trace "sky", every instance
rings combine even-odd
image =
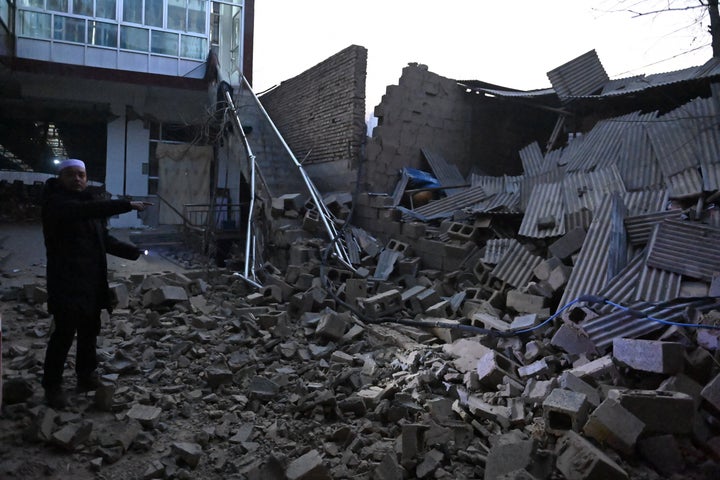
[[[635,16],[627,10],[633,5],[638,10],[649,11],[668,2],[649,0],[302,0],[256,0],[253,63],[253,90],[258,94],[309,69],[350,45],[360,45],[368,50],[366,89],[366,115],[370,115],[389,85],[397,85],[404,66],[413,62],[425,64],[432,73],[456,80],[477,80],[521,90],[532,90],[550,87],[547,72],[595,48],[606,71],[611,79],[634,75],[667,72],[704,64],[712,56],[707,28],[697,22],[699,11],[666,12],[658,15]]]

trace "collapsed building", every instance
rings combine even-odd
[[[717,59],[693,69],[610,81],[594,50],[547,73],[553,88],[523,92],[481,82],[446,79],[419,64],[409,64],[375,110],[379,126],[365,140],[363,116],[365,49],[353,46],[258,98],[244,79],[226,80],[221,70],[205,77],[214,110],[210,127],[218,140],[213,162],[203,152],[203,206],[197,215],[181,200],[184,183],[168,186],[178,194],[163,215],[199,236],[204,251],[209,236],[236,244],[224,261],[236,275],[222,275],[214,291],[193,278],[140,279],[130,283],[143,298],[125,301],[127,321],[113,333],[122,338],[135,328],[153,340],[161,363],[166,356],[189,370],[193,401],[183,397],[176,379],[146,354],[147,370],[164,387],[159,396],[111,392],[101,400],[106,410],[130,408],[123,420],[135,420],[152,432],[162,412],[191,411],[195,400],[214,404],[213,396],[224,391],[257,414],[260,431],[275,432],[279,413],[262,407],[269,399],[294,409],[294,419],[350,424],[355,431],[324,434],[324,455],[310,445],[290,449],[290,459],[273,456],[274,433],[258,449],[245,441],[262,437],[245,431],[241,463],[213,456],[216,473],[232,467],[232,473],[278,478],[342,478],[356,472],[371,478],[549,478],[558,472],[568,478],[628,478],[716,472],[720,446],[720,378],[716,364],[718,317],[717,188]],[[86,424],[68,424],[58,435],[45,414],[35,417],[31,437],[75,450],[90,442]],[[193,443],[173,444],[173,460],[196,469],[205,449],[216,451],[233,441],[217,429]],[[118,461],[132,443],[152,443],[130,422],[131,439],[123,438],[120,454],[93,449],[102,462]],[[250,347],[256,359],[266,354],[276,369],[267,374],[235,350],[233,341]],[[172,478],[178,471],[162,461],[145,478]],[[199,354],[189,345],[205,341],[230,358]],[[30,353],[17,350],[11,371],[24,372]],[[146,345],[120,342],[118,351],[137,356]],[[109,372],[121,374],[128,357],[116,353]],[[185,174],[195,175],[197,162],[173,157],[189,164]],[[144,124],[126,111],[125,126]],[[237,334],[229,344],[222,339],[227,330]],[[307,364],[301,375],[293,367],[298,360]],[[166,327],[180,340],[160,333]],[[188,334],[188,325],[204,332]]]

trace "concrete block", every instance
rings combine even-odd
[[[620,377],[619,373],[610,355],[606,355],[566,371],[583,380],[596,382],[599,381],[608,381],[612,384],[616,384],[616,382]]]
[[[558,328],[550,341],[551,345],[568,353],[576,355],[585,354],[593,354],[597,353],[597,348],[587,334],[578,327],[564,323]]]
[[[342,339],[347,327],[346,321],[334,313],[328,313],[321,316],[315,331],[315,335],[336,342]]]
[[[553,292],[560,291],[567,283],[569,279],[573,269],[564,265],[559,265],[551,271],[548,280],[547,278],[547,283]]]
[[[400,442],[401,442],[400,451],[401,465],[408,470],[414,469],[418,459],[419,454],[424,448],[423,433],[427,427],[426,425],[418,424],[403,424],[402,427]]]
[[[596,407],[600,404],[600,393],[598,389],[568,371],[564,371],[559,378],[559,384],[562,388],[585,394],[588,401],[591,406]]]
[[[536,448],[535,441],[531,439],[525,440],[517,440],[510,442],[505,442],[499,443],[493,446],[487,456],[484,479],[489,480],[494,480],[506,474],[519,469],[531,469],[535,461],[534,456]]]
[[[633,369],[648,372],[671,374],[679,373],[683,370],[684,362],[685,347],[681,343],[625,338],[613,338],[613,357]]]
[[[552,271],[559,266],[562,265],[562,261],[556,257],[551,257],[542,261],[533,269],[533,273],[538,280],[543,281],[547,281],[549,278]]]
[[[543,313],[546,305],[546,299],[542,297],[523,293],[517,290],[511,290],[507,293],[506,300],[506,306],[519,313]]]
[[[111,296],[111,301],[115,306],[115,308],[122,309],[128,308],[129,304],[129,294],[127,286],[123,283],[119,282],[109,283],[110,294]]]
[[[502,383],[505,376],[511,377],[515,377],[515,368],[510,360],[493,350],[491,350],[478,359],[475,370],[477,374],[480,384],[488,388],[496,389],[498,385]]]
[[[320,218],[320,213],[316,210],[307,210],[304,216],[302,225],[304,230],[312,233],[316,233],[320,232],[323,228],[322,222]]]
[[[682,373],[680,373],[664,380],[657,389],[660,391],[681,392],[690,396],[694,399],[696,409],[699,407],[702,401],[702,394],[703,386],[690,377]]]
[[[708,383],[704,387],[701,392],[701,397],[711,405],[716,411],[720,411],[720,374],[718,374]]]
[[[556,388],[550,394],[543,402],[543,417],[545,421],[545,425],[548,432],[561,435],[568,430],[579,431],[586,422],[589,409],[589,404],[584,394],[564,389]]]
[[[361,309],[364,313],[372,318],[377,318],[381,316],[388,315],[400,311],[403,305],[400,292],[394,289],[363,299],[357,299]]]
[[[522,394],[522,398],[525,403],[532,404],[541,404],[557,386],[557,382],[555,379],[545,380],[539,380],[531,379],[527,381],[524,391]]]
[[[322,462],[322,457],[317,450],[312,450],[289,463],[285,471],[286,478],[289,480],[296,480],[312,478],[320,480],[332,478],[329,472]]]
[[[617,463],[587,440],[573,431],[567,431],[559,440],[556,446],[556,467],[567,480],[625,480],[629,478],[627,472],[620,467]]]
[[[593,438],[602,445],[608,445],[617,451],[628,456],[634,454],[636,442],[645,428],[644,423],[613,399],[606,399],[591,413],[583,428],[583,432],[588,436]]]
[[[518,374],[521,379],[532,377],[540,377],[546,375],[551,372],[549,366],[544,358],[531,363],[532,364],[522,366],[518,368]]]
[[[580,250],[585,240],[586,234],[585,228],[578,227],[569,231],[563,236],[551,244],[548,248],[551,253],[556,257],[560,259],[567,259]]]
[[[416,240],[425,236],[426,231],[427,227],[424,222],[419,222],[416,221],[412,222],[402,223],[401,232],[403,236],[407,238],[412,240]]]
[[[368,296],[368,283],[366,279],[348,279],[345,283],[345,301],[350,304],[355,304],[359,298],[364,298]]]
[[[437,292],[435,289],[430,288],[426,288],[426,289],[418,293],[415,297],[419,303],[421,308],[424,310],[436,304],[442,300],[441,296]]]
[[[475,242],[479,236],[479,229],[474,226],[458,222],[451,222],[449,226],[447,231],[448,237],[455,240],[466,241],[470,241]]]
[[[679,392],[664,392],[652,390],[623,390],[611,389],[607,396],[617,401],[645,424],[647,433],[687,434],[692,432],[695,414],[693,397]]]
[[[165,285],[161,287],[148,290],[143,297],[143,306],[168,306],[185,301],[189,299],[186,291],[183,287],[177,286]]]
[[[665,478],[669,478],[681,472],[685,469],[685,463],[681,449],[676,438],[672,435],[667,434],[643,438],[638,443],[638,450],[643,458],[650,463],[655,470]]]

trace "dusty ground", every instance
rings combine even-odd
[[[37,358],[43,357],[46,340],[45,334],[49,321],[43,306],[34,307],[22,302],[12,301],[20,289],[27,285],[44,286],[46,256],[43,242],[41,225],[36,222],[10,224],[0,224],[0,317],[2,321],[3,340],[2,345],[3,362],[7,363],[7,351],[14,346],[28,348],[34,351]],[[40,444],[29,447],[28,442],[17,442],[18,427],[25,426],[20,422],[14,421],[12,413],[4,412],[0,416],[0,478],[15,478],[25,480],[37,478],[50,479],[76,479],[105,478],[89,470],[87,454],[79,453],[72,454]],[[168,272],[184,272],[185,268],[175,261],[161,255],[163,248],[150,248],[149,254],[134,261],[108,256],[109,273],[119,278],[128,278],[134,274],[148,274]],[[98,424],[112,422],[111,414],[91,411],[89,398],[72,393],[70,387],[71,399],[86,417]],[[39,366],[32,369],[38,375],[30,405],[43,405],[42,390],[39,384]],[[127,242],[131,234],[141,232],[115,228],[110,234]],[[126,478],[141,478],[142,472],[128,470]],[[74,380],[66,367],[66,380],[70,383]]]

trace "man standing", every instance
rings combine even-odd
[[[110,294],[107,277],[107,253],[135,261],[140,255],[138,248],[131,244],[122,242],[108,234],[106,223],[108,217],[133,210],[142,211],[151,203],[137,201],[97,199],[87,188],[87,177],[84,161],[71,158],[60,163],[58,177],[49,179],[44,186],[42,201],[42,220],[47,259],[48,310],[53,316],[50,338],[47,346],[42,383],[47,403],[54,408],[64,408],[68,401],[61,387],[65,360],[77,332],[76,358],[77,392],[96,389],[99,383],[95,370],[97,366],[96,342],[100,329],[100,314],[102,309],[110,309]]]

